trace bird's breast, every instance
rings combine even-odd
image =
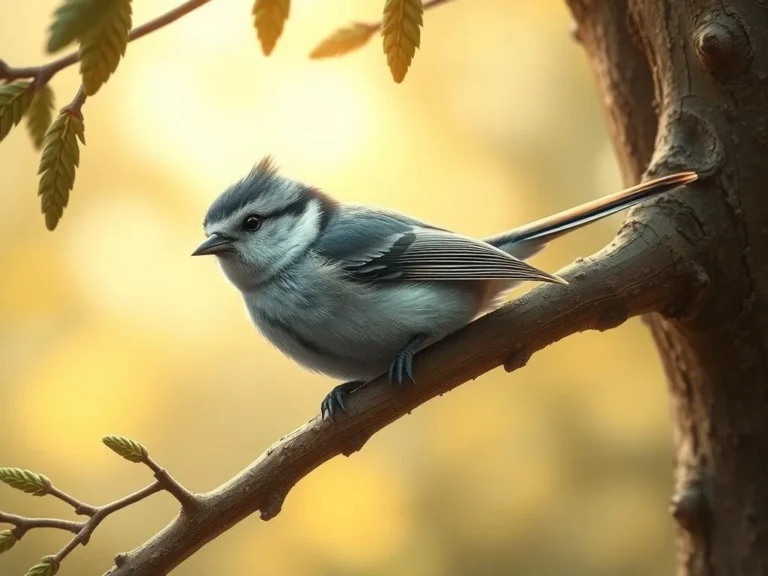
[[[248,313],[263,335],[285,354],[307,368],[344,380],[367,380],[385,372],[397,353],[416,335],[428,335],[438,339],[466,324],[476,315],[483,291],[478,287],[451,283],[420,283],[386,282],[369,285],[353,282],[334,269],[311,269],[283,278],[251,294],[244,294]]]

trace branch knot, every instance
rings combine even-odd
[[[742,22],[737,18],[729,14],[718,14],[699,27],[694,36],[694,42],[699,60],[707,71],[715,77],[722,80],[731,79],[745,73],[750,68],[752,57],[752,46]]]

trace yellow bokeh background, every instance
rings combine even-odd
[[[193,491],[209,490],[242,469],[276,439],[316,414],[320,400],[335,382],[305,372],[266,343],[248,323],[240,297],[221,275],[214,261],[188,257],[202,236],[201,221],[209,203],[265,154],[272,154],[284,173],[322,188],[341,200],[384,205],[469,235],[485,236],[617,190],[621,186],[592,78],[582,50],[570,39],[570,17],[561,0],[463,0],[426,13],[422,45],[403,85],[393,84],[378,37],[360,51],[337,60],[309,61],[306,55],[321,38],[350,21],[377,21],[383,0],[294,0],[284,34],[270,59],[260,53],[246,0],[215,0],[177,23],[131,45],[116,74],[84,108],[87,141],[69,206],[56,232],[46,232],[36,195],[38,158],[21,125],[0,145],[0,463],[44,472],[61,488],[97,505],[147,484],[148,472],[112,456],[98,441],[104,434],[123,434],[145,443],[155,458]],[[254,516],[210,544],[174,572],[180,575],[244,574],[336,576],[541,575],[639,576],[673,571],[673,527],[666,510],[671,487],[672,452],[663,374],[647,330],[636,318],[610,333],[584,333],[545,349],[513,375],[498,369],[419,409],[375,436],[358,455],[333,460],[296,486],[278,517],[266,524]],[[167,523],[177,510],[172,499],[162,494],[107,520],[86,547],[68,557],[61,574],[102,575],[115,553],[133,548]],[[0,1],[0,57],[19,67],[44,62],[45,30],[58,0]],[[617,215],[553,245],[533,262],[551,272],[607,244],[622,219]],[[66,542],[67,534],[36,530],[0,559],[0,575],[19,574]],[[62,503],[24,495],[0,486],[0,509],[27,515],[69,515]],[[134,23],[143,22],[176,5],[179,0],[134,0]],[[79,83],[74,67],[53,78],[58,107],[70,100]]]

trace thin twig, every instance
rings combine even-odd
[[[77,546],[87,544],[93,532],[105,518],[160,491],[167,491],[177,498],[184,508],[190,508],[199,503],[198,497],[187,490],[164,469],[148,457],[143,461],[155,474],[156,480],[145,488],[107,504],[95,507],[81,501],[51,485],[47,486],[46,493],[72,506],[76,513],[90,516],[87,520],[80,522],[48,518],[31,518],[0,512],[0,523],[7,523],[14,526],[13,533],[17,539],[21,539],[26,532],[34,528],[53,528],[71,532],[76,535],[50,560],[57,564],[67,557]]]
[[[196,496],[185,488],[168,473],[165,469],[160,466],[151,458],[147,456],[144,462],[153,472],[156,479],[161,486],[179,501],[182,506],[186,508],[194,506],[197,502]]]
[[[425,11],[443,4],[444,4],[449,2],[453,0],[429,0],[425,2],[423,7]],[[370,25],[372,30],[376,31],[380,30],[382,26],[382,22],[381,21]]]
[[[145,488],[125,497],[100,507],[96,508],[94,513],[91,518],[79,524],[79,529],[73,539],[54,556],[55,561],[60,563],[67,556],[79,545],[87,545],[91,535],[98,525],[108,516],[122,509],[140,501],[164,489],[163,485],[158,480]]]
[[[62,110],[78,116],[82,118],[82,108],[87,98],[83,86],[81,86],[73,100],[66,106]]]
[[[6,513],[0,512],[0,523],[5,523],[13,525],[15,527],[13,531],[17,539],[21,539],[26,532],[32,529],[39,528],[49,528],[58,529],[75,533],[79,533],[85,523],[49,518],[32,518]]]
[[[156,493],[166,489],[164,483],[158,480],[143,489],[120,499],[99,507],[94,507],[82,502],[52,486],[47,490],[49,494],[69,504],[79,513],[90,515],[89,519],[79,522],[48,518],[30,518],[12,514],[0,512],[0,523],[7,523],[14,526],[13,533],[17,539],[21,539],[27,531],[36,528],[53,528],[71,532],[76,535],[53,557],[55,562],[59,563],[66,557],[79,545],[86,545],[92,533],[101,522],[110,515],[122,509],[140,501]],[[180,489],[187,493],[186,489],[177,484]],[[159,470],[163,469],[153,463]]]
[[[12,81],[17,79],[34,78],[38,89],[49,81],[55,74],[79,61],[79,51],[74,51],[46,65],[27,67],[11,67],[4,61],[0,59],[0,80]],[[129,41],[135,40],[166,26],[212,0],[190,0],[177,7],[142,25],[131,30],[128,37]],[[438,2],[447,0],[434,0]]]
[[[93,516],[98,509],[77,499],[53,486],[50,486],[47,493],[70,505],[74,510],[76,514],[91,516]]]

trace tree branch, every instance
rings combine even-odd
[[[11,81],[24,78],[34,78],[38,89],[49,81],[55,74],[79,61],[79,51],[74,51],[50,63],[39,66],[13,68],[0,58],[0,80]],[[129,42],[140,38],[168,25],[196,9],[206,4],[212,0],[188,0],[188,1],[152,20],[131,30],[129,37]]]
[[[706,276],[695,264],[694,243],[684,239],[677,231],[690,228],[674,199],[660,200],[640,208],[638,212],[654,218],[628,220],[613,243],[591,257],[579,260],[561,273],[571,284],[566,287],[553,284],[542,285],[418,354],[414,365],[416,385],[396,390],[382,376],[353,394],[348,403],[348,413],[332,424],[316,417],[275,443],[244,471],[214,490],[197,496],[198,507],[182,511],[167,527],[132,552],[117,555],[111,576],[156,576],[168,573],[197,550],[257,510],[265,521],[278,514],[289,491],[298,481],[325,462],[340,454],[349,455],[360,449],[372,435],[424,403],[502,364],[509,372],[522,367],[535,352],[571,334],[591,329],[604,330],[617,326],[630,317],[656,311],[669,315],[684,314],[706,284]],[[680,194],[702,193],[688,190]]]
[[[75,535],[57,554],[43,558],[40,563],[52,564],[57,570],[60,564],[78,545],[86,545],[94,531],[104,519],[116,512],[141,501],[160,491],[167,491],[179,501],[184,511],[192,511],[198,506],[198,497],[186,489],[152,459],[143,446],[131,440],[116,436],[108,436],[102,440],[110,449],[128,461],[146,465],[154,474],[156,481],[136,492],[107,504],[97,507],[85,503],[55,487],[47,477],[29,471],[16,468],[3,468],[0,480],[12,487],[39,496],[50,495],[70,505],[77,514],[90,516],[87,520],[76,522],[66,520],[45,518],[31,518],[0,512],[0,523],[6,523],[15,526],[11,532],[5,531],[0,541],[5,547],[0,546],[0,553],[10,548],[30,530],[36,528],[52,528],[71,532]]]
[[[64,502],[72,507],[76,514],[83,515],[92,516],[96,513],[97,509],[75,498],[53,486],[50,486],[47,493]],[[0,522],[2,517],[0,513]]]
[[[77,534],[83,527],[83,522],[77,522],[51,518],[30,518],[8,513],[0,512],[0,523],[10,524],[15,527],[13,533],[17,540],[21,539],[25,533],[32,529],[39,528],[52,528],[71,532]]]

